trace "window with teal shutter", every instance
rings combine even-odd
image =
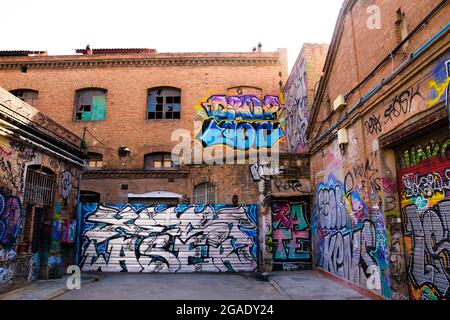
[[[90,88],[88,89],[81,89],[76,92],[76,102],[75,119],[83,121],[91,121],[106,120],[106,90],[102,89],[94,89]]]

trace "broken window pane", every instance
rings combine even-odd
[[[76,120],[89,121],[106,120],[106,90],[100,89],[83,89],[76,92],[76,109],[75,118]]]
[[[179,89],[170,87],[159,87],[157,88],[149,89],[148,93],[147,110],[147,119],[180,119],[181,104],[181,92]]]

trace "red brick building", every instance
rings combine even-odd
[[[274,52],[218,53],[158,53],[150,49],[87,49],[70,56],[48,56],[43,52],[32,56],[22,55],[0,57],[0,85],[51,116],[64,126],[83,137],[83,145],[88,151],[87,168],[81,182],[81,202],[149,204],[203,203],[232,205],[253,204],[258,206],[257,223],[259,232],[253,235],[258,243],[257,261],[259,270],[270,270],[274,268],[295,269],[311,266],[310,228],[306,218],[309,214],[309,170],[306,157],[286,154],[286,120],[283,91],[288,75],[285,49]],[[276,238],[277,231],[272,229],[272,220],[281,214],[295,216],[305,222],[302,242],[293,235],[283,240]],[[139,261],[134,260],[130,251],[131,258],[121,265],[98,265],[105,270],[132,270],[139,269]],[[173,150],[186,136],[190,138],[184,151],[189,155],[178,159],[171,156]],[[262,151],[268,152],[270,159],[281,159],[275,163],[268,163],[252,157]],[[85,249],[86,254],[100,252],[101,248]],[[172,133],[182,133],[172,139]],[[166,270],[174,270],[173,263]],[[280,256],[272,263],[278,251]],[[266,129],[267,137],[261,134]],[[219,160],[214,164],[209,159]],[[231,154],[234,159],[226,158]]]
[[[308,133],[310,148],[311,179],[315,189],[313,228],[314,263],[318,268],[386,298],[401,299],[449,299],[449,254],[449,189],[448,172],[450,164],[448,150],[449,136],[449,96],[450,56],[449,25],[450,7],[447,1],[434,0],[426,1],[362,1],[346,0],[341,10],[325,64],[323,76],[317,90],[311,115]]]
[[[181,203],[195,200],[194,187],[203,184],[197,196],[205,194],[209,182],[215,189],[213,193],[214,202],[231,204],[233,195],[237,194],[239,203],[252,203],[257,201],[259,192],[250,175],[248,164],[233,166],[197,166],[193,168],[173,163],[170,154],[177,141],[171,141],[171,133],[177,129],[184,129],[191,133],[192,145],[199,142],[194,137],[194,120],[202,120],[201,108],[212,96],[236,97],[252,95],[257,98],[256,103],[264,103],[265,97],[275,97],[280,105],[280,92],[288,74],[285,49],[272,53],[262,52],[240,53],[160,53],[147,49],[90,49],[78,50],[79,54],[68,56],[14,56],[0,57],[0,85],[12,92],[21,94],[43,112],[48,114],[61,124],[84,138],[89,154],[89,169],[83,176],[82,193],[93,199],[99,198],[100,202],[156,202]]]

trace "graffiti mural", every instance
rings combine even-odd
[[[203,122],[201,130],[196,138],[202,143],[204,148],[212,146],[222,145],[227,146],[236,150],[245,150],[261,148],[272,148],[285,135],[284,122],[284,108],[281,104],[278,97],[274,96],[265,96],[262,101],[255,96],[235,96],[213,95],[205,102],[197,106],[197,111]]]
[[[151,272],[225,272],[254,271],[257,266],[257,205],[232,206],[228,205],[180,205],[176,206],[158,205],[113,205],[81,204],[84,218],[84,227],[81,238],[81,253],[80,265],[83,271]]]
[[[61,195],[64,200],[67,200],[69,197],[71,193],[72,189],[72,175],[70,171],[64,171],[61,175]]]
[[[414,165],[399,170],[400,192],[405,238],[404,236],[408,276],[408,283],[410,291],[410,298],[417,300],[432,300],[449,299],[450,295],[450,176],[450,156],[448,152],[444,152]]]
[[[307,145],[306,132],[309,120],[308,96],[307,87],[306,64],[305,58],[299,63],[292,72],[288,82],[287,83],[285,88],[286,104],[286,136],[290,152],[300,152],[305,151]]]
[[[17,238],[19,234],[22,220],[23,217],[22,212],[22,206],[19,198],[15,197],[6,196],[3,192],[0,191],[0,251],[4,253],[0,256],[0,260],[5,259],[5,256],[11,258],[12,253],[15,252],[15,247],[17,244]]]
[[[319,184],[317,192],[317,202],[312,223],[313,229],[313,238],[318,266],[325,270],[345,279],[352,281],[363,287],[373,290],[388,298],[391,294],[389,281],[388,249],[387,251],[386,234],[382,210],[376,206],[369,208],[361,198],[358,192],[353,191],[345,192],[344,184],[336,179],[332,174],[327,181]]]
[[[271,203],[272,219],[272,229],[271,233],[273,258],[274,262],[273,267],[274,270],[297,270],[311,267],[311,227],[306,216],[306,208],[305,203],[292,203],[285,201],[275,201]]]

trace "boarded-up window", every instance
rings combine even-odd
[[[166,87],[160,87],[154,88],[148,90],[147,115],[147,119],[180,119],[181,113],[181,90],[176,88]]]
[[[101,154],[89,152],[88,155],[88,165],[89,169],[95,169],[102,168],[103,166],[103,155]]]
[[[37,105],[38,93],[38,91],[27,89],[20,89],[18,90],[14,90],[10,92],[15,96],[19,98],[26,103],[34,107],[38,106]]]
[[[217,188],[214,184],[210,183],[202,183],[194,187],[193,202],[195,204],[215,204],[217,201]]]
[[[145,168],[146,169],[164,169],[176,167],[176,163],[172,161],[172,158],[171,153],[152,153],[144,156]]]
[[[83,121],[91,121],[106,120],[106,90],[102,89],[83,89],[76,92],[76,102],[75,119]]]

